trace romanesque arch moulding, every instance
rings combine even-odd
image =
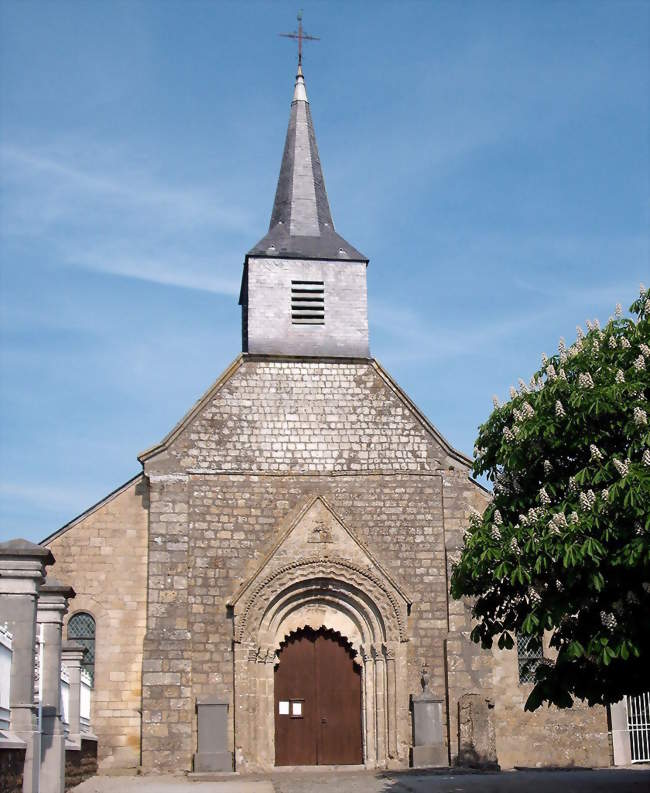
[[[235,751],[238,768],[269,769],[275,765],[274,669],[279,662],[278,653],[283,639],[303,627],[333,629],[350,641],[362,673],[362,721],[364,762],[367,767],[403,766],[408,762],[408,693],[405,689],[406,671],[406,651],[409,599],[365,548],[358,542],[321,499],[316,499],[301,515],[253,577],[232,601],[235,645]],[[319,540],[313,541],[315,530]]]

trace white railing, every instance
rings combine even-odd
[[[67,669],[62,664],[60,674],[60,704],[61,720],[63,724],[66,737],[69,735],[69,714],[70,692],[70,678]]]
[[[630,739],[631,759],[633,763],[650,761],[650,692],[646,692],[637,696],[626,697],[628,729]]]
[[[0,627],[0,729],[9,729],[10,725],[10,685],[12,658],[13,653],[12,646],[12,635],[8,630],[6,624]]]
[[[80,697],[80,729],[82,733],[90,733],[91,696],[91,689],[92,685],[90,676],[84,669],[81,672]]]

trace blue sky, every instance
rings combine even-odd
[[[39,541],[140,470],[136,454],[161,438],[240,351],[238,293],[243,255],[267,230],[288,117],[296,57],[293,44],[275,34],[295,28],[296,3],[154,1],[34,2],[0,1],[1,333],[0,540],[19,535]],[[453,444],[471,454],[477,426],[491,412],[491,394],[506,396],[509,384],[534,372],[542,351],[550,352],[587,317],[607,320],[617,302],[630,305],[641,281],[650,282],[648,219],[650,95],[649,2],[309,2],[303,0],[305,28],[323,40],[306,46],[305,74],[330,201],[338,231],[368,256],[371,350]]]

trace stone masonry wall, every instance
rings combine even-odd
[[[168,449],[144,464],[151,483],[149,613],[143,679],[143,766],[147,769],[189,768],[196,741],[193,730],[195,697],[212,693],[233,698],[232,622],[227,610],[227,601],[253,572],[291,518],[313,497],[319,494],[411,593],[414,603],[410,619],[408,690],[417,692],[422,661],[427,660],[432,670],[432,687],[442,693],[445,685],[444,644],[447,632],[445,557],[440,459],[449,464],[447,453],[370,363],[301,362],[246,360]]]
[[[146,621],[148,496],[145,482],[139,477],[44,544],[52,550],[56,560],[51,575],[73,586],[76,593],[64,626],[64,636],[67,636],[67,621],[75,613],[86,610],[94,617],[96,624],[96,659],[94,688],[92,692],[92,727],[99,740],[98,755],[101,768],[138,766],[140,759],[140,724],[142,648]]]

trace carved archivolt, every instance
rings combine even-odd
[[[262,626],[277,623],[298,604],[326,602],[339,602],[342,610],[355,615],[359,622],[367,624],[374,641],[407,641],[406,622],[407,604],[388,581],[370,569],[343,558],[308,557],[298,559],[274,569],[254,583],[240,610],[239,605],[235,609],[235,638],[237,642],[256,641]]]

